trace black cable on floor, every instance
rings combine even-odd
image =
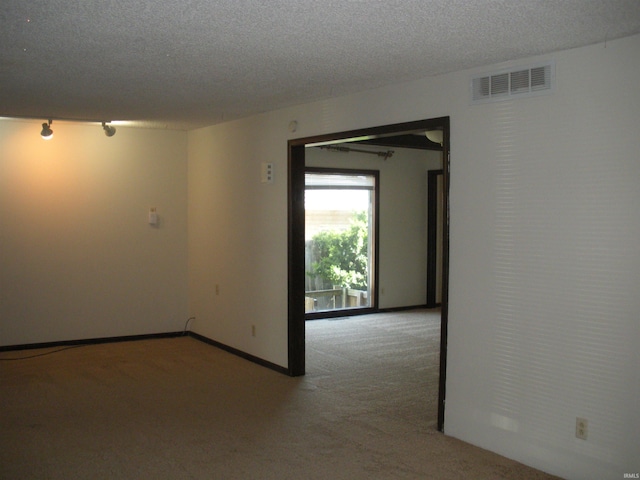
[[[194,316],[190,317],[189,317],[186,322],[183,331],[183,336],[187,335],[187,331],[188,325],[190,321],[195,320],[196,317]]]
[[[57,353],[71,349],[76,348],[83,347],[89,344],[79,344],[65,347],[52,351],[31,355],[22,357],[8,358],[0,358],[0,361],[9,361],[22,360],[45,356]],[[195,316],[188,318],[185,323],[182,335],[185,336],[187,335],[187,329],[190,322],[196,318]]]
[[[71,349],[82,347],[87,345],[82,344],[80,345],[75,345],[62,348],[52,351],[31,355],[22,357],[8,358],[0,358],[0,361],[11,361],[29,359],[49,355]]]

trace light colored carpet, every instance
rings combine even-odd
[[[307,322],[307,376],[290,378],[188,337],[86,346],[26,360],[0,362],[0,479],[340,479],[548,479],[555,478],[436,432],[438,315],[423,310],[396,314]],[[0,353],[2,358],[37,354],[39,350]]]
[[[307,381],[339,396],[343,405],[348,406],[345,410],[352,419],[355,414],[369,420],[381,421],[385,423],[410,425],[422,432],[435,429],[437,424],[437,407],[439,371],[440,311],[413,310],[388,314],[378,314],[326,320],[315,320],[306,322],[307,338]]]

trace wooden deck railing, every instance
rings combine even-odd
[[[309,312],[327,310],[332,310],[359,307],[364,307],[368,306],[368,296],[366,291],[344,288],[337,288],[335,289],[309,291],[305,292],[305,312]]]

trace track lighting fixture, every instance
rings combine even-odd
[[[51,118],[50,120],[49,118],[48,123],[44,123],[42,124],[41,137],[46,140],[52,139],[53,135],[53,131],[50,127],[52,123],[52,122]]]
[[[47,123],[42,123],[42,129],[40,133],[42,138],[47,140],[53,138],[53,130],[51,129],[52,119],[49,119]],[[105,134],[108,137],[113,137],[116,133],[116,129],[114,126],[107,124],[107,121],[102,121],[101,124]],[[71,120],[64,120],[67,121],[79,122],[94,123],[98,123],[93,120],[78,120],[75,119]]]
[[[108,137],[112,137],[116,132],[116,128],[110,125],[106,125],[106,122],[102,122],[102,126],[104,130],[105,135]]]

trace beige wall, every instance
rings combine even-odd
[[[287,221],[286,154],[287,148],[286,137],[273,132],[271,119],[266,115],[189,132],[189,312],[196,317],[192,327],[195,332],[279,365],[287,367],[287,243],[286,239]],[[275,163],[273,183],[261,183],[261,162]],[[256,335],[252,337],[252,328],[255,324]]]
[[[107,138],[99,125],[80,125],[53,121],[54,138],[47,142],[39,137],[40,122],[0,119],[0,345],[10,345],[179,331],[183,328],[187,315],[186,133],[119,127],[115,137]],[[147,223],[148,208],[153,206],[158,208],[160,223],[156,229]]]

